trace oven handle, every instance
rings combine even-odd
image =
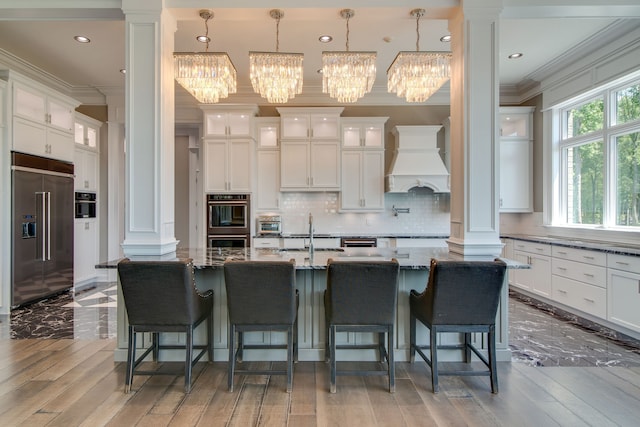
[[[240,201],[232,200],[228,200],[224,201],[218,200],[209,200],[207,203],[210,205],[248,205],[248,202],[245,200],[238,200]]]

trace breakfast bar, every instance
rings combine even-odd
[[[413,289],[421,291],[426,287],[431,257],[440,260],[463,259],[441,247],[426,248],[341,248],[324,250],[320,249],[310,252],[306,249],[278,249],[246,248],[240,249],[224,248],[179,250],[176,255],[179,259],[192,258],[196,269],[196,283],[199,290],[214,289],[214,360],[226,361],[228,357],[228,323],[223,268],[224,261],[228,259],[261,261],[296,260],[296,285],[299,292],[300,302],[298,313],[298,340],[300,361],[324,361],[325,343],[323,293],[326,288],[326,265],[328,259],[349,260],[385,260],[396,259],[401,264],[394,351],[396,361],[409,361],[409,292]],[[508,344],[508,312],[507,307],[508,286],[504,284],[496,321],[497,361],[509,361],[511,356]],[[121,293],[119,293],[118,314],[118,335],[115,361],[126,361],[127,337],[127,320]],[[247,333],[245,340],[247,344],[283,343],[286,337],[280,332],[265,333]],[[338,336],[339,343],[358,343],[365,344],[373,342],[374,334],[358,333],[343,333]],[[245,360],[285,360],[284,349],[281,356],[277,351],[260,353],[255,350],[246,352]],[[164,344],[183,344],[184,335],[168,333],[161,336]],[[462,361],[460,352],[444,351],[440,360]],[[418,344],[428,343],[428,331],[423,325],[418,325]],[[181,360],[183,356],[170,350],[160,354],[161,360]],[[459,342],[459,334],[447,334],[442,343],[452,344]],[[506,260],[508,268],[528,268],[527,264]],[[195,334],[196,342],[204,342],[204,328],[198,328]],[[339,353],[340,360],[349,360],[353,356],[347,350]],[[101,265],[105,268],[115,268],[117,261]],[[146,336],[139,344],[145,347],[150,343]],[[362,360],[362,352],[354,354],[355,360]],[[372,361],[376,360],[374,350],[368,356]],[[479,348],[485,348],[484,342],[475,342]],[[473,340],[482,340],[481,335],[476,335]]]

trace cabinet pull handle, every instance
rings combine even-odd
[[[589,260],[593,260],[595,258],[592,256],[584,256],[582,257]]]
[[[562,289],[558,289],[558,292],[562,294],[567,294],[567,291]]]
[[[595,303],[595,301],[594,300],[589,298],[583,297],[584,300],[591,303]]]
[[[593,278],[594,276],[593,274],[585,273],[583,273],[585,276]]]
[[[542,251],[545,249],[543,248],[534,248],[538,251]]]
[[[565,271],[568,269],[564,267],[557,267],[558,270]]]
[[[630,264],[626,262],[616,261],[616,264],[627,266]]]
[[[558,254],[562,255],[566,255],[567,253],[563,251],[557,251]]]
[[[524,248],[524,245],[519,244],[515,246],[519,247],[517,248]]]

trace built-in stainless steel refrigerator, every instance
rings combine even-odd
[[[73,286],[74,202],[73,164],[36,156],[12,152],[12,307],[22,305],[63,291]]]

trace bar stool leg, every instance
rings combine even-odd
[[[387,335],[388,335],[387,356],[388,369],[389,381],[389,393],[395,393],[395,373],[394,354],[394,350],[393,346],[394,344],[394,340],[393,325],[389,325]]]
[[[330,331],[330,393],[336,393],[336,371],[337,367],[336,356],[336,325],[331,325],[329,329]]]
[[[236,332],[234,324],[229,324],[229,335],[228,344],[229,348],[228,369],[228,388],[229,392],[233,392],[234,369],[235,367],[235,336]]]

